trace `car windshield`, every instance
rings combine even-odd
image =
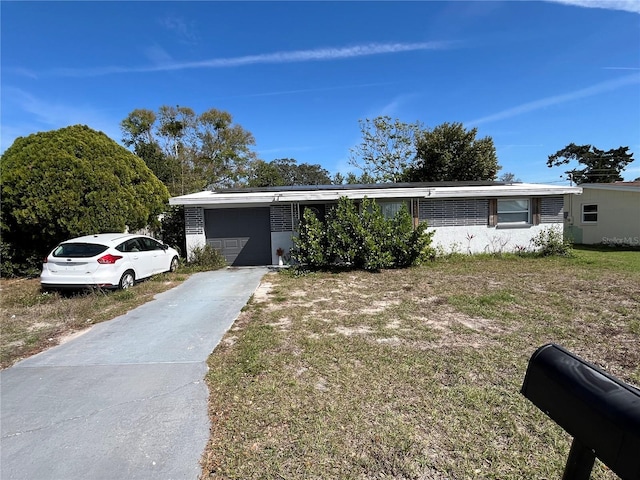
[[[89,258],[97,255],[105,251],[108,247],[100,244],[82,243],[62,243],[53,252],[54,257],[86,258]]]

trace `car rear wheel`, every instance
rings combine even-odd
[[[122,276],[119,283],[119,288],[123,290],[125,290],[133,286],[135,282],[135,275],[133,271],[129,270],[122,275]]]
[[[171,261],[170,268],[170,272],[174,272],[177,270],[179,261],[177,256],[174,256],[172,260]]]

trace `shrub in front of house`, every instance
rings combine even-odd
[[[564,238],[562,230],[557,228],[550,227],[539,232],[531,241],[537,253],[542,256],[562,256],[569,257],[573,255],[572,243],[568,240]]]
[[[392,230],[391,241],[389,247],[395,262],[395,267],[406,267],[434,257],[435,253],[431,245],[434,230],[427,232],[427,223],[423,222],[414,228],[413,223],[413,218],[404,204],[401,209],[392,220]]]
[[[345,265],[349,265],[356,269],[375,270],[392,267],[392,260],[391,255],[387,247],[391,233],[390,222],[383,217],[378,206],[372,201],[366,198],[362,201],[360,208],[352,201],[343,197],[339,201],[337,206],[328,213],[326,227],[328,242],[328,258],[333,262]]]
[[[226,261],[221,253],[210,245],[206,244],[206,245],[194,248],[191,253],[188,259],[187,265],[191,270],[200,271],[216,270],[226,266]]]
[[[376,202],[366,198],[359,205],[343,196],[337,204],[328,214],[324,223],[319,220],[311,210],[306,210],[298,228],[292,251],[292,258],[301,265],[312,268],[326,268],[336,265],[372,271],[388,268],[406,267],[416,263],[423,257],[428,256],[432,234],[426,232],[426,223],[414,229],[412,219],[405,205],[392,219],[385,218]]]
[[[322,268],[328,264],[327,255],[328,248],[327,241],[327,234],[322,223],[310,209],[306,209],[303,214],[303,217],[298,229],[298,235],[294,239],[294,246],[291,252],[292,258],[297,262],[312,268]]]

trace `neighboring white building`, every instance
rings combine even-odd
[[[520,247],[530,247],[530,240],[542,230],[551,226],[563,228],[564,198],[583,192],[581,188],[521,183],[505,184],[490,182],[450,182],[446,183],[418,183],[363,185],[333,185],[232,189],[202,192],[171,198],[170,205],[183,205],[185,209],[187,254],[191,253],[194,247],[209,244],[220,250],[230,265],[255,265],[278,264],[277,249],[281,248],[287,253],[292,246],[295,227],[305,208],[312,208],[321,218],[341,196],[360,201],[365,197],[375,200],[387,214],[392,215],[402,203],[406,203],[416,223],[425,222],[435,230],[433,244],[444,250],[471,253],[513,251]]]
[[[565,199],[565,208],[567,215],[565,221],[565,236],[577,244],[600,244],[640,246],[640,182],[618,182],[605,184],[581,184],[583,191],[581,196],[567,195]]]

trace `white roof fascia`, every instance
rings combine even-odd
[[[640,186],[634,185],[617,184],[613,183],[614,184],[581,184],[581,187],[585,189],[610,190],[611,191],[621,191],[640,192]]]
[[[472,187],[442,187],[428,188],[429,192],[423,197],[428,198],[480,198],[509,197],[548,196],[554,196],[568,194],[578,194],[582,193],[582,188],[578,187],[566,187],[535,184],[526,184],[522,183],[520,184]]]
[[[322,201],[336,201],[341,197],[359,200],[365,197],[373,199],[424,198],[444,199],[449,198],[521,197],[534,196],[547,196],[582,193],[582,187],[566,187],[535,184],[512,184],[510,185],[451,187],[426,187],[388,188],[325,190],[309,190],[270,192],[248,192],[218,193],[207,191],[171,198],[168,203],[175,205],[210,207],[271,205],[281,203],[288,203]]]

